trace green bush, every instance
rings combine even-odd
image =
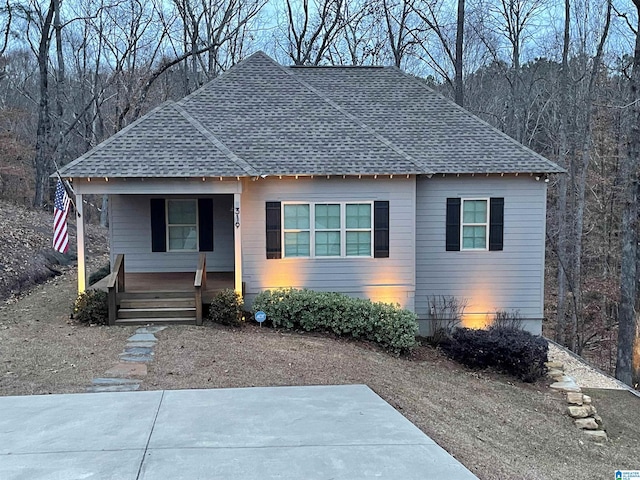
[[[97,270],[91,273],[89,277],[89,285],[92,285],[105,277],[110,274],[110,266],[111,265],[107,264],[101,267]]]
[[[216,323],[232,326],[241,326],[243,319],[243,308],[244,304],[241,295],[237,294],[233,289],[225,289],[216,294],[212,300],[209,311],[209,319]]]
[[[73,309],[73,318],[80,323],[108,325],[108,296],[105,291],[97,290],[87,290],[76,298]]]
[[[417,345],[416,336],[418,329],[416,314],[393,305],[355,298],[333,292],[319,292],[310,290],[284,289],[264,291],[257,296],[253,304],[253,311],[264,311],[275,327],[313,331],[326,331],[342,336],[347,336],[373,341],[396,354],[409,351]]]
[[[528,332],[507,327],[499,328],[495,327],[488,330],[477,330],[465,328],[460,328],[454,331],[450,341],[443,344],[444,351],[453,359],[469,367],[476,368],[484,368],[491,367],[503,372],[511,374],[526,382],[533,382],[545,375],[548,350],[548,341],[541,337],[532,335]]]

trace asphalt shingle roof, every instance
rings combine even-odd
[[[61,175],[71,177],[156,177],[302,175],[479,173],[555,173],[563,170],[428,88],[422,81],[391,67],[282,67],[262,52],[258,52],[179,102],[162,105],[62,169]]]

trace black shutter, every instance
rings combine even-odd
[[[447,198],[446,219],[446,251],[460,251],[460,226],[461,204],[461,198]]]
[[[489,250],[494,251],[499,251],[503,250],[504,213],[504,198],[490,198],[490,215],[489,238]]]
[[[389,258],[389,201],[374,201],[374,258]]]
[[[150,199],[150,207],[152,252],[166,252],[166,228],[165,205],[165,199],[158,198]]]
[[[281,202],[266,202],[266,259],[278,259],[282,258],[281,235]]]
[[[204,252],[210,252],[214,250],[213,241],[213,199],[209,198],[200,198],[198,202],[199,251]]]

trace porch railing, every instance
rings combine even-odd
[[[124,254],[117,254],[112,273],[110,275],[107,286],[108,296],[108,305],[109,325],[115,325],[118,307],[117,300],[117,293],[125,291],[125,273]]]
[[[197,270],[196,270],[194,283],[195,295],[196,323],[198,325],[202,325],[203,321],[202,289],[206,290],[206,281],[207,277],[206,268],[206,253],[200,253]]]

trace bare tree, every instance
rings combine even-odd
[[[291,0],[286,0],[287,34],[287,54],[296,65],[319,65],[327,57],[343,26],[343,0],[319,0],[312,3],[307,0],[302,0],[302,3]]]
[[[634,366],[634,345],[638,340],[638,324],[636,315],[637,287],[638,202],[640,154],[640,0],[633,0],[636,10],[637,23],[634,25],[635,43],[631,75],[629,81],[630,101],[630,129],[626,144],[626,156],[622,165],[622,177],[625,181],[625,193],[622,223],[622,259],[621,263],[619,319],[616,371],[616,378],[629,385],[637,384],[640,379],[638,352],[635,348],[636,357]]]

